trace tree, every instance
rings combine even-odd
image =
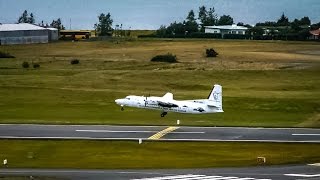
[[[32,12],[28,18],[27,16],[28,22],[26,23],[34,24],[35,22],[34,16]]]
[[[180,23],[175,22],[173,23],[172,23],[167,27],[166,34],[169,35],[184,35],[185,33],[185,28],[184,23],[178,22]]]
[[[238,21],[237,26],[244,26],[244,23],[243,22],[239,22]]]
[[[110,13],[106,14],[102,13],[98,16],[99,22],[100,23],[96,23],[94,26],[95,30],[98,32],[99,36],[101,36],[110,35],[110,31],[114,30],[112,28],[113,19],[112,21]]]
[[[297,19],[293,19],[295,20],[291,23],[290,27],[291,26],[292,33],[293,32],[299,32],[301,30],[300,25],[300,21]]]
[[[306,16],[306,17],[301,18],[300,20],[300,24],[298,25],[311,25],[311,21],[310,21],[309,17]]]
[[[229,15],[223,15],[223,17],[222,15],[218,21],[218,25],[232,25],[233,23],[233,18]]]
[[[162,25],[161,25],[159,29],[156,31],[156,35],[159,37],[165,37],[166,35],[166,30],[167,30],[166,26]]]
[[[33,24],[35,23],[35,19],[33,13],[30,14],[30,17],[27,11],[26,9],[19,18],[18,21],[18,23],[28,23]]]
[[[207,17],[207,11],[205,6],[200,6],[202,7],[199,7],[198,19],[200,20],[201,24],[202,27],[204,23],[205,24]]]
[[[190,33],[197,32],[198,30],[198,25],[196,21],[195,15],[193,10],[191,10],[188,14],[187,19],[186,17],[185,27],[186,33]]]
[[[27,23],[28,21],[28,13],[26,9],[20,17],[19,16],[18,23]]]
[[[199,6],[199,13],[198,17],[201,23],[201,30],[203,33],[204,29],[204,26],[209,26],[216,25],[217,19],[217,15],[216,15],[214,7],[210,8],[209,11],[207,11],[205,6],[201,6],[200,8]]]
[[[208,14],[207,23],[209,26],[216,25],[217,23],[217,13],[216,15],[215,11],[214,7],[213,7],[209,9]]]
[[[320,29],[320,22],[319,22],[315,24],[312,24],[310,27],[311,31],[312,30]]]
[[[249,28],[248,32],[250,35],[257,36],[262,36],[264,32],[264,30],[260,27],[254,27],[250,29]]]
[[[57,20],[53,20],[51,24],[50,25],[51,27],[56,28],[59,30],[64,30],[65,28],[62,24],[61,20],[59,17]]]
[[[280,26],[288,26],[290,24],[289,21],[288,17],[285,16],[284,13],[283,13],[280,18],[279,20],[278,18],[277,25]]]

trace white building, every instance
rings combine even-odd
[[[58,38],[58,34],[57,29],[49,29],[38,26],[31,24],[25,23],[22,23],[18,24],[0,24],[0,45],[13,44],[22,44],[43,43],[47,43],[52,40],[54,40]]]
[[[52,41],[57,41],[59,38],[59,30],[55,28],[45,28],[48,29],[48,38],[49,42]]]
[[[224,25],[222,26],[205,26],[205,33],[208,33],[221,34],[221,37],[224,38],[224,35],[227,34],[234,34],[245,35],[245,33],[248,29],[247,27],[234,25]]]

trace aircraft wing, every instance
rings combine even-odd
[[[173,103],[168,102],[158,101],[158,105],[164,107],[168,107],[169,108],[174,107],[178,107],[178,105]]]

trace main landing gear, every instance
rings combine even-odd
[[[163,117],[168,113],[166,112],[162,112],[161,115],[161,117]]]
[[[124,111],[124,107],[122,105],[121,107],[121,111]]]

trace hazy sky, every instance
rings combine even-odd
[[[49,23],[54,19],[61,18],[64,25],[69,29],[71,18],[71,23],[72,29],[93,29],[93,26],[98,20],[97,16],[101,13],[106,13],[110,12],[114,21],[113,25],[122,23],[124,28],[139,29],[157,29],[162,25],[167,25],[171,22],[184,20],[190,10],[193,9],[197,15],[199,6],[205,5],[208,8],[213,6],[219,16],[224,14],[231,15],[236,23],[241,22],[251,24],[255,24],[256,22],[273,21],[277,20],[283,12],[288,16],[290,20],[307,16],[311,19],[312,23],[320,22],[320,0],[0,0],[0,23],[16,23],[18,18],[25,9],[29,12],[33,12],[37,23],[43,21]]]

